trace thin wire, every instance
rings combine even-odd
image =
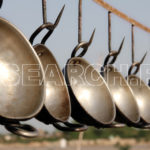
[[[132,24],[131,32],[132,36],[131,34],[132,40],[132,62],[133,64],[135,60],[134,59],[135,55],[134,46],[134,25]]]
[[[109,11],[108,14],[108,47],[110,53],[111,51],[111,11]]]
[[[82,0],[79,0],[78,13],[78,43],[81,43],[82,41]]]
[[[46,5],[46,3],[47,5],[46,0],[42,0],[42,4],[43,16],[43,24],[47,23],[47,9]]]

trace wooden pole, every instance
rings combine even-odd
[[[138,27],[143,30],[150,33],[150,28],[145,26],[145,25],[142,24],[135,20],[131,18],[125,14],[121,12],[107,3],[102,0],[92,0],[95,2],[100,5],[104,8],[108,10],[109,11],[110,11],[115,14],[121,18],[125,20],[131,24],[132,24],[137,27]]]

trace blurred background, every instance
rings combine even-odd
[[[77,44],[78,40],[78,0],[47,0],[47,7],[48,21],[53,23],[64,4],[65,4],[65,10],[58,26],[46,44],[56,58],[61,68],[63,68],[70,56],[73,49]],[[88,41],[94,28],[96,29],[94,40],[87,53],[84,57],[87,60],[92,64],[94,64],[97,69],[99,69],[99,64],[103,64],[105,57],[108,53],[108,33],[107,11],[103,8],[95,3],[91,0],[83,0],[83,19],[82,23],[83,33],[82,31],[84,41]],[[84,139],[88,140],[89,145],[102,145],[100,146],[95,146],[95,148],[110,149],[120,149],[124,150],[133,149],[149,149],[149,144],[150,136],[148,131],[137,130],[130,128],[97,130],[91,127],[84,135]],[[4,2],[1,11],[1,17],[5,18],[21,30],[28,39],[38,26],[39,27],[42,23],[42,0],[4,0]],[[131,65],[131,24],[112,14],[112,49],[117,50],[122,39],[125,35],[125,41],[123,49],[116,62],[115,65],[122,73],[125,77],[127,74],[127,65]],[[63,133],[56,131],[51,125],[47,126],[33,119],[27,122],[37,127],[40,131],[41,135],[38,139],[28,140],[10,135],[1,125],[0,131],[1,135],[0,139],[0,143],[12,143],[16,142],[25,143],[31,143],[31,141],[37,142],[52,141],[56,141],[64,138],[67,140],[74,140],[78,139],[79,135],[78,133]],[[148,0],[104,0],[113,6],[146,26],[150,27],[150,21],[149,17],[150,11],[149,7],[150,5],[150,1]],[[150,34],[140,29],[135,27],[135,58],[137,61],[141,59],[145,52],[150,50]],[[139,74],[146,83],[150,77],[150,54],[149,52]],[[36,44],[39,42],[41,38],[46,32],[45,30],[36,40]],[[48,145],[47,149],[54,149],[55,146]],[[95,149],[87,146],[86,149]],[[142,141],[141,147],[137,145]],[[40,146],[35,146],[36,148],[40,148]],[[63,139],[61,143],[65,143]],[[71,141],[70,144],[75,145]],[[87,145],[83,141],[83,145]],[[120,140],[121,137],[125,140]],[[45,149],[42,146],[41,149]]]

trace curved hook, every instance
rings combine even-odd
[[[71,58],[74,57],[83,57],[86,53],[93,40],[95,32],[95,28],[90,38],[89,42],[82,42],[77,45],[74,49],[71,55]],[[77,51],[81,48],[83,48],[83,51],[77,56],[76,55]]]
[[[147,54],[147,51],[144,56],[142,58],[140,62],[134,62],[130,67],[128,72],[128,76],[131,75],[136,75],[138,72],[142,63],[143,63]],[[132,73],[132,70],[136,67],[135,71]]]
[[[54,24],[53,24],[49,22],[43,24],[38,28],[36,30],[31,36],[29,40],[32,45],[34,41],[38,34],[44,29],[48,29],[49,31],[48,32],[44,37],[41,42],[41,44],[45,44],[45,43],[50,36],[53,32],[59,23],[60,20],[64,10],[65,6],[66,5],[64,5],[59,14]]]
[[[46,24],[43,24],[38,28],[36,30],[31,36],[29,40],[32,45],[33,45],[33,43],[36,37],[41,31],[49,26],[53,25],[49,23]]]
[[[111,48],[111,11],[108,11],[108,49],[109,53],[106,57],[104,61],[104,66],[103,64],[104,68],[108,63],[108,61],[109,63],[109,64],[113,64],[116,60],[122,49],[124,43],[125,37],[123,39],[118,50],[119,51],[113,51]],[[112,58],[110,62],[109,61],[110,60],[111,56]]]
[[[68,122],[63,123],[67,126],[66,127],[64,126],[59,125],[61,124],[55,123],[52,125],[59,130],[67,132],[83,132],[87,130],[88,128],[88,126],[79,124],[72,124]]]
[[[3,1],[4,0],[0,0],[0,9],[2,7]]]
[[[132,42],[131,40],[132,48],[132,64],[129,69],[128,73],[128,77],[130,75],[136,75],[138,72],[140,68],[140,67],[144,60],[147,54],[147,51],[145,54],[142,58],[140,62],[135,62],[134,57],[134,26],[132,23],[131,30],[131,36]],[[132,70],[135,68],[136,68],[134,72],[132,74]]]
[[[106,66],[107,64],[113,64],[116,60],[121,51],[124,43],[124,40],[125,40],[125,36],[122,41],[120,45],[118,51],[112,51],[112,50],[109,53],[105,59],[105,61],[104,61],[104,66]],[[112,60],[110,62],[109,61],[112,56],[113,57]],[[109,62],[109,63],[108,62]]]
[[[54,24],[46,28],[49,29],[48,33],[45,35],[41,41],[41,44],[45,44],[47,40],[53,32],[54,30],[57,26],[58,25],[64,10],[65,6],[66,5],[64,5],[59,14]]]
[[[37,130],[33,127],[29,125],[23,124],[25,125],[21,124],[9,124],[5,125],[5,128],[12,133],[17,135],[20,136],[28,138],[33,138],[38,136],[39,134]]]

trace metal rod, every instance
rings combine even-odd
[[[117,9],[113,7],[109,4],[103,0],[92,0],[94,1],[98,4],[101,5],[101,6],[109,11],[110,11],[115,14],[121,18],[125,20],[131,24],[133,24],[137,27],[138,27],[143,30],[150,33],[150,28],[144,25],[132,18],[123,13]]]
[[[82,41],[82,0],[79,0],[78,13],[78,43],[81,43]]]
[[[109,11],[108,14],[108,47],[110,53],[111,51],[111,11]]]
[[[132,40],[131,38],[132,42],[131,45],[132,43],[132,62],[133,64],[135,60],[134,59],[135,55],[134,46],[134,25],[132,23],[131,32],[132,36],[131,34]]]
[[[47,5],[46,0],[42,0],[42,4],[43,14],[43,22],[44,24],[47,23],[47,12],[46,3]]]

